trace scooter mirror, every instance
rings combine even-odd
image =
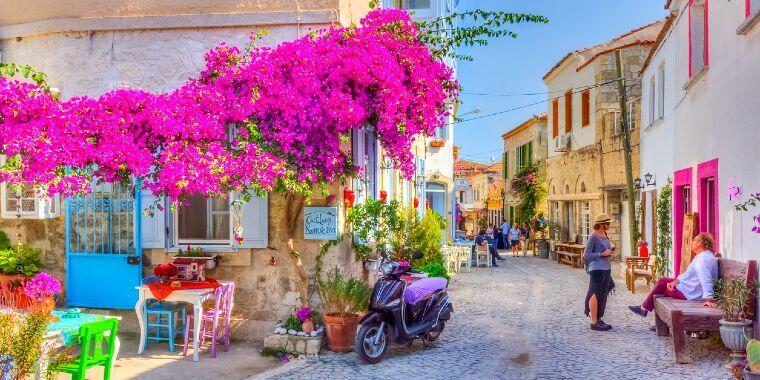
[[[412,254],[412,259],[416,259],[415,260],[419,259],[423,257],[423,253],[419,251],[417,251]]]

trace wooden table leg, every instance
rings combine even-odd
[[[193,361],[198,363],[199,359],[201,325],[201,321],[203,313],[202,304],[198,300],[194,305],[194,332],[193,330],[194,346]]]

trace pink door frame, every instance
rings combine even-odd
[[[698,187],[699,227],[699,232],[708,232],[707,203],[707,188],[706,186],[708,178],[714,178],[714,191],[715,203],[712,208],[712,212],[714,223],[713,229],[714,231],[715,251],[719,253],[719,236],[720,228],[719,199],[718,190],[719,186],[718,167],[718,158],[701,163],[697,168],[697,183]]]
[[[684,212],[684,204],[683,187],[692,185],[692,177],[693,169],[690,167],[679,170],[674,173],[673,200],[674,250],[673,249],[674,277],[677,277],[680,273],[681,254],[683,234]]]

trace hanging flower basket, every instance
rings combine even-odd
[[[387,201],[387,191],[383,190],[381,190],[380,193],[380,199],[383,201]]]
[[[439,148],[444,147],[446,141],[443,139],[435,139],[430,141],[430,146],[432,147]]]

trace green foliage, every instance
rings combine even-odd
[[[11,247],[10,241],[6,234],[2,231],[0,231],[0,251],[5,250]]]
[[[396,224],[391,227],[389,241],[391,251],[391,255],[390,259],[394,261],[410,261],[413,252],[413,248],[411,244],[412,236],[413,232],[419,229],[420,221],[417,210],[411,207],[401,207],[398,211],[398,218],[396,218]]]
[[[450,15],[437,18],[430,21],[421,21],[417,23],[421,30],[420,40],[428,44],[435,58],[449,58],[473,61],[471,56],[456,54],[456,49],[463,46],[486,46],[491,38],[509,37],[517,39],[518,34],[504,27],[522,23],[548,23],[548,18],[539,15],[518,13],[511,13],[500,11],[486,11],[478,9],[461,12],[455,12]],[[459,26],[458,22],[468,21],[469,26]]]
[[[714,280],[713,287],[713,298],[717,300],[718,306],[723,310],[726,321],[740,321],[746,318],[748,314],[748,303],[757,285],[753,284],[748,285],[746,279],[739,277],[731,279],[725,279],[720,277]]]
[[[736,211],[740,211],[745,212],[749,211],[750,206],[751,207],[757,207],[760,203],[760,193],[751,193],[748,200],[742,203],[738,204],[737,203],[734,207]]]
[[[760,373],[760,341],[754,339],[750,339],[747,344],[746,351],[748,364],[750,368],[751,372]]]
[[[672,246],[671,230],[672,188],[672,182],[669,180],[661,190],[656,202],[657,228],[657,242],[656,249],[654,253],[654,260],[652,264],[652,273],[654,281],[668,276],[670,272],[669,265],[669,252]]]
[[[546,195],[546,188],[540,174],[541,162],[534,162],[520,170],[510,182],[510,192],[520,201],[517,207],[518,223],[527,222],[538,216],[538,205],[542,203]]]
[[[40,264],[40,256],[41,250],[35,248],[18,246],[0,250],[0,272],[4,274],[22,274],[28,277],[36,274],[39,270]]]
[[[420,251],[424,256],[420,259],[414,264],[422,266],[432,263],[443,263],[443,259],[441,254],[443,234],[443,229],[445,222],[442,224],[440,216],[432,210],[428,209],[419,224],[417,229],[412,230],[409,241],[409,245],[411,252]]]
[[[349,210],[347,216],[347,225],[352,231],[356,238],[353,243],[353,247],[357,255],[357,259],[366,260],[371,257],[373,242],[376,249],[385,249],[388,237],[391,235],[392,227],[397,226],[398,222],[400,205],[395,200],[388,202],[381,200],[372,199],[368,197],[363,203],[356,205]]]
[[[344,318],[347,315],[362,311],[367,310],[371,293],[371,289],[358,279],[354,278],[346,278],[337,267],[335,270],[325,278],[317,278],[317,289],[322,302],[322,307],[325,314],[339,315]]]
[[[302,322],[293,314],[291,314],[287,320],[282,324],[282,327],[288,330],[302,331]]]
[[[261,355],[264,356],[272,357],[280,359],[284,356],[294,357],[298,357],[299,355],[298,353],[282,348],[265,347],[261,349]]]
[[[46,92],[50,92],[49,86],[47,83],[47,76],[44,72],[36,71],[32,66],[13,63],[0,63],[0,77],[6,76],[10,78],[20,74],[24,78],[29,79]]]
[[[39,359],[41,350],[41,345],[44,339],[49,321],[49,317],[41,313],[30,313],[23,315],[12,313],[0,313],[0,355],[8,355],[12,357],[14,362],[12,377],[15,379],[24,379],[33,372]],[[51,377],[59,366],[50,369],[46,376]]]
[[[415,267],[415,269],[428,273],[429,277],[437,277],[444,278],[450,281],[450,277],[446,269],[442,263],[434,262],[423,266]]]

